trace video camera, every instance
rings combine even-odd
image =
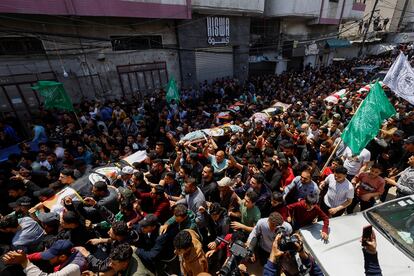
[[[252,251],[250,249],[246,248],[243,242],[239,240],[237,240],[230,244],[230,251],[231,255],[223,266],[217,274],[217,275],[222,276],[238,276],[243,274],[239,271],[238,266],[242,260],[243,260],[251,256],[252,256]],[[223,239],[218,237],[217,239],[221,242],[223,242],[229,245],[230,243],[227,241]]]
[[[297,236],[293,235],[289,235],[286,231],[284,227],[279,227],[277,230],[276,235],[280,234],[282,235],[279,243],[279,249],[282,251],[287,252],[285,251],[292,252],[296,252],[297,250],[296,243],[300,242]]]

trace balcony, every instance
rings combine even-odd
[[[191,19],[191,14],[187,0],[100,0],[38,0],[34,1],[20,0],[1,0],[0,9],[0,13],[36,14],[49,15],[78,16],[120,17],[143,18],[160,18],[183,19]]]
[[[192,0],[192,7],[193,11],[197,11],[197,12],[206,14],[212,12],[223,14],[232,14],[236,15],[240,14],[247,15],[256,15],[263,14],[265,5],[265,0],[224,0],[226,1],[220,0]]]
[[[342,18],[342,22],[352,21],[359,20],[363,19],[366,6],[367,5],[361,2],[361,3],[356,2],[351,5],[346,5],[345,4]]]
[[[294,17],[315,18],[319,17],[321,10],[322,0],[266,0],[265,16],[274,17]]]

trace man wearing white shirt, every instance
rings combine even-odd
[[[331,174],[325,178],[325,180],[321,182],[319,186],[321,190],[327,188],[327,192],[323,199],[321,203],[321,208],[328,216],[333,217],[341,216],[345,211],[347,206],[351,204],[354,197],[354,188],[351,182],[346,178],[347,174],[347,170],[344,166],[340,166],[335,169],[333,174]]]
[[[348,171],[348,177],[347,175],[348,180],[352,180],[352,178],[356,176],[359,172],[365,171],[369,163],[371,158],[371,152],[364,148],[358,155],[353,154],[350,148],[348,146],[344,151],[341,157],[344,161],[344,166]]]

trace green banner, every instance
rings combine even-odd
[[[44,105],[46,109],[51,109],[55,108],[57,109],[70,111],[74,111],[71,99],[67,94],[64,88],[62,83],[57,82],[53,81],[38,81],[37,85],[31,88],[38,91],[44,98]]]
[[[380,84],[376,82],[363,102],[345,129],[341,137],[346,145],[352,150],[353,154],[358,155],[369,142],[377,135],[384,120],[394,115],[396,111],[388,99]]]

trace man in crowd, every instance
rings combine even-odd
[[[389,144],[381,150],[369,144],[357,156],[342,143],[333,151],[339,140],[340,133],[347,125],[366,94],[357,92],[361,85],[369,82],[373,76],[356,74],[351,67],[374,63],[388,69],[392,59],[384,57],[335,63],[329,66],[266,76],[251,76],[244,83],[232,78],[219,79],[193,87],[181,87],[180,100],[167,102],[165,90],[154,91],[138,101],[134,99],[99,101],[74,101],[80,126],[74,114],[63,111],[42,109],[35,120],[38,132],[33,140],[40,142],[49,137],[54,139],[52,144],[39,143],[39,150],[24,143],[19,144],[20,154],[13,154],[0,164],[0,203],[1,225],[0,245],[11,263],[25,263],[24,255],[18,249],[33,252],[50,249],[55,240],[66,240],[77,246],[86,246],[76,252],[87,252],[105,263],[105,273],[109,275],[143,273],[148,275],[168,269],[168,274],[189,275],[207,271],[207,262],[201,248],[225,247],[228,254],[228,246],[217,245],[215,238],[222,237],[227,240],[238,239],[244,243],[250,233],[258,238],[256,258],[262,262],[268,257],[273,261],[279,253],[272,242],[285,220],[291,222],[293,229],[312,224],[318,218],[323,220],[322,239],[328,239],[329,217],[341,216],[347,208],[349,213],[359,202],[362,209],[369,208],[383,192],[384,182],[396,186],[398,196],[412,194],[414,158],[413,108],[390,93],[386,94],[397,107],[398,115],[389,127],[384,125],[382,135]],[[317,266],[298,242],[297,250],[302,261],[311,266],[311,275],[318,275]],[[339,99],[336,104],[323,101],[327,96],[341,89],[346,89],[348,97]],[[55,268],[55,273],[65,269],[78,276],[82,270],[68,261]],[[0,125],[0,148],[13,142],[9,132]],[[217,258],[209,268],[211,275],[216,274],[226,258]],[[29,258],[28,268],[37,273],[32,264],[44,270],[41,261]],[[86,274],[99,272],[100,266],[89,261]],[[281,99],[287,104],[292,104],[289,108],[273,105]],[[64,251],[56,258],[62,261],[70,254]],[[22,129],[11,121],[6,124],[16,130]],[[330,154],[340,158],[326,164]],[[271,106],[264,114],[262,119],[256,114]],[[375,159],[383,168],[375,163],[367,173],[369,166]],[[295,275],[295,271],[284,271],[286,275]],[[61,194],[68,192],[71,196],[60,198]],[[147,150],[134,155],[136,150]],[[179,257],[174,258],[174,247]],[[136,268],[146,268],[145,273]],[[180,270],[174,263],[182,265]],[[388,178],[381,178],[387,172]],[[321,181],[319,188],[315,181]]]

